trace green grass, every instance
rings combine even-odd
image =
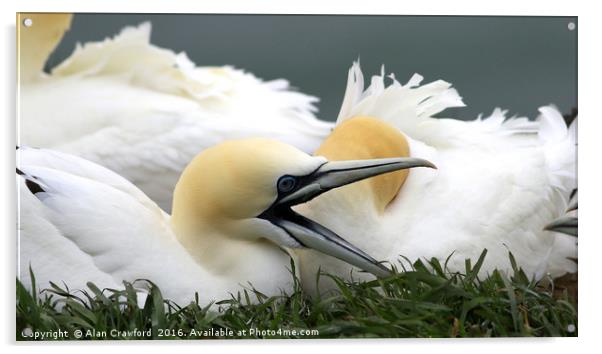
[[[320,274],[317,278],[328,277],[336,283],[338,291],[326,296],[311,298],[304,294],[296,278],[293,293],[268,298],[255,290],[244,290],[229,299],[218,302],[224,308],[218,312],[194,303],[183,307],[163,298],[159,288],[151,284],[151,291],[142,309],[137,306],[135,292],[131,284],[125,283],[125,291],[101,290],[89,283],[90,291],[70,292],[54,284],[38,293],[32,272],[32,293],[17,280],[16,333],[17,340],[31,340],[31,334],[60,330],[66,331],[72,340],[76,330],[108,334],[103,339],[150,339],[251,338],[435,337],[563,336],[577,336],[577,314],[573,299],[569,299],[566,293],[553,297],[553,283],[544,286],[528,279],[509,255],[515,271],[509,278],[497,270],[483,280],[476,277],[486,255],[485,251],[473,266],[468,259],[464,274],[447,272],[445,265],[434,259],[426,264],[417,261],[411,268],[396,273],[389,278],[365,282],[349,282],[335,276]],[[148,337],[121,332],[111,335],[111,330],[128,331],[134,329],[143,330]],[[300,335],[298,331],[308,329],[317,330],[320,335]],[[273,331],[261,333],[248,333],[252,329]]]

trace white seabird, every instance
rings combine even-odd
[[[183,305],[193,300],[196,291],[202,304],[225,299],[245,286],[252,286],[267,295],[279,295],[282,290],[290,290],[292,279],[288,249],[309,247],[352,263],[356,266],[380,276],[389,274],[387,268],[325,227],[292,211],[291,207],[312,199],[334,188],[387,172],[419,166],[433,167],[428,161],[406,157],[356,161],[330,162],[322,157],[313,157],[289,145],[271,140],[258,138],[225,142],[205,150],[192,160],[183,172],[175,188],[172,216],[168,215],[134,185],[112,171],[78,157],[45,149],[17,148],[17,184],[19,192],[19,277],[26,286],[30,286],[29,266],[33,270],[39,289],[48,288],[51,282],[65,284],[71,289],[84,289],[90,281],[100,288],[122,288],[121,281],[150,280],[159,286],[165,297]]]
[[[315,153],[331,160],[368,159],[401,156],[423,158],[433,162],[438,168],[395,172],[343,187],[295,208],[297,212],[329,228],[378,260],[408,266],[403,257],[411,261],[438,258],[443,264],[451,254],[447,263],[449,271],[465,271],[465,258],[476,260],[484,249],[489,250],[480,274],[485,274],[495,269],[511,271],[508,252],[512,252],[518,263],[529,276],[539,279],[548,274],[554,277],[576,270],[577,246],[575,237],[544,230],[547,224],[564,214],[571,192],[576,186],[576,123],[568,129],[559,111],[550,106],[539,108],[541,114],[535,122],[524,118],[506,118],[503,111],[496,109],[489,118],[470,121],[430,118],[446,108],[463,105],[462,99],[449,83],[438,81],[419,86],[422,77],[416,75],[404,86],[392,77],[392,85],[386,86],[384,74],[372,78],[370,86],[364,90],[361,70],[356,62],[350,70],[346,92],[336,128]],[[352,277],[353,266],[308,250],[298,250],[303,284],[311,288],[315,287],[315,275],[319,268],[324,272],[354,279],[370,279],[371,274],[354,272]],[[320,286],[325,289],[333,285],[324,278]]]

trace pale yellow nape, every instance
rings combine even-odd
[[[409,157],[409,147],[407,139],[394,127],[376,118],[364,116],[357,116],[345,121],[338,125],[314,154],[326,157],[329,161],[354,160],[400,157]],[[383,212],[389,204],[397,195],[406,179],[409,172],[408,170],[401,170],[374,177],[352,184],[349,188],[367,188],[374,202],[374,206],[379,212]]]
[[[234,221],[254,218],[267,209],[277,198],[277,180],[283,175],[305,175],[318,168],[322,160],[313,157],[287,144],[268,139],[253,138],[228,141],[204,150],[193,159],[182,173],[174,191],[172,214],[172,222],[176,228],[184,227],[199,230],[209,227],[213,229],[226,227]]]
[[[23,83],[31,81],[40,75],[49,56],[54,50],[61,40],[64,34],[70,27],[72,18],[72,14],[66,13],[17,13],[17,40],[18,82]],[[24,25],[24,19],[31,19],[32,24],[29,28]]]

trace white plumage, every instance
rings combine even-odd
[[[169,218],[158,206],[128,181],[107,169],[78,157],[49,150],[21,147],[17,153],[19,170],[26,175],[16,176],[19,195],[19,276],[24,285],[30,286],[29,266],[33,269],[39,288],[47,288],[52,280],[60,286],[64,284],[74,290],[87,288],[87,282],[92,282],[102,288],[121,289],[123,280],[149,279],[159,285],[165,297],[184,304],[194,299],[194,294],[198,291],[203,302],[228,297],[228,292],[240,290],[240,284],[215,275],[198,265],[177,240],[171,229]],[[34,195],[26,185],[28,179],[42,187],[44,191]],[[136,287],[146,287],[146,282],[137,282]]]
[[[576,264],[569,258],[576,258],[576,238],[543,230],[545,225],[564,213],[570,193],[576,186],[575,160],[576,156],[576,125],[567,128],[560,113],[552,106],[541,107],[539,117],[535,122],[524,118],[506,118],[504,111],[496,109],[490,117],[467,122],[450,119],[437,119],[429,117],[447,108],[463,105],[461,98],[448,82],[438,81],[418,87],[422,77],[416,75],[404,86],[391,77],[393,83],[386,88],[383,75],[372,77],[371,84],[365,91],[359,64],[355,64],[350,71],[344,102],[337,123],[356,116],[376,117],[398,128],[409,140],[410,156],[428,159],[437,166],[438,170],[412,169],[399,193],[383,214],[379,214],[363,197],[350,192],[355,186],[347,186],[298,207],[300,212],[328,227],[379,260],[386,260],[396,264],[404,256],[411,260],[437,258],[443,261],[453,253],[448,265],[452,271],[463,271],[465,258],[476,259],[485,248],[489,251],[481,274],[497,269],[510,270],[508,251],[512,252],[527,274],[538,279],[548,273],[554,276],[576,271]],[[303,280],[312,287],[318,266],[324,271],[348,277],[352,266],[305,250],[299,250]]]
[[[320,121],[314,117],[316,98],[292,90],[286,80],[262,81],[251,74],[228,66],[218,67],[198,67],[184,54],[150,45],[151,24],[144,23],[137,27],[128,27],[112,39],[79,45],[71,56],[54,68],[50,74],[22,72],[19,90],[20,124],[20,144],[54,149],[76,155],[110,168],[136,185],[165,210],[170,211],[173,188],[182,169],[199,151],[225,140],[256,136],[276,139],[293,145],[307,152],[313,151],[330,131],[332,124]],[[54,23],[58,27],[60,15],[39,14],[34,16],[48,16],[48,23],[43,27],[20,28],[23,46],[48,46],[48,42],[58,41],[63,33],[57,38],[40,37],[28,42],[26,36],[33,36],[35,30],[50,31]],[[47,19],[34,17],[35,24]],[[33,65],[22,68],[33,70],[38,68]]]

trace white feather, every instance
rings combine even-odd
[[[316,98],[292,90],[286,80],[263,81],[249,73],[230,67],[198,67],[186,57],[185,53],[177,53],[150,44],[151,24],[144,23],[137,27],[128,27],[115,37],[78,46],[71,56],[54,68],[51,74],[20,86],[20,145],[25,145],[50,148],[79,156],[107,167],[130,180],[168,212],[171,207],[171,194],[181,170],[198,152],[223,140],[247,137],[267,137],[287,142],[308,152],[313,151],[331,130],[333,124],[320,121],[314,117]]]

